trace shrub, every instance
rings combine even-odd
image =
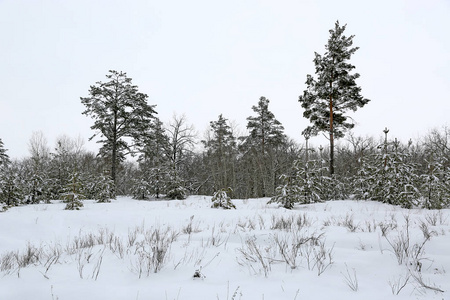
[[[228,196],[227,192],[231,193],[232,189],[229,187],[228,189],[224,189],[224,188],[214,193],[214,194],[212,198],[213,205],[212,203],[212,208],[217,208],[232,209],[232,208],[236,209],[235,205],[231,202],[231,198]]]

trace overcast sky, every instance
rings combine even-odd
[[[253,115],[252,107],[262,95],[271,100],[269,108],[284,126],[286,134],[302,143],[301,131],[310,123],[303,117],[298,98],[305,88],[306,74],[314,74],[314,52],[324,53],[329,34],[336,20],[347,25],[346,35],[355,35],[354,45],[360,47],[351,60],[361,77],[357,82],[362,88],[362,96],[371,99],[370,103],[353,115],[357,125],[354,131],[358,135],[381,136],[384,127],[390,128],[392,135],[405,140],[423,135],[433,128],[449,125],[450,101],[450,0],[311,1],[199,0],[145,1],[112,1],[78,0],[74,1],[0,0],[0,135],[10,156],[16,158],[28,156],[28,143],[33,131],[43,131],[52,149],[57,136],[64,134],[74,138],[80,136],[86,139],[86,149],[96,149],[94,142],[87,142],[93,120],[81,114],[84,109],[79,98],[88,96],[89,86],[98,81],[105,81],[108,70],[124,71],[156,107],[160,120],[168,122],[174,113],[184,114],[202,135],[210,121],[217,120],[219,113],[239,124],[242,131],[246,126],[246,117]]]

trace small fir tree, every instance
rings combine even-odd
[[[426,161],[427,165],[427,172],[421,175],[420,178],[422,198],[421,204],[423,208],[430,209],[440,209],[449,207],[450,203],[450,175],[445,172],[444,164],[440,162],[434,161],[432,157],[430,161]]]
[[[147,200],[151,194],[151,186],[147,180],[141,177],[137,177],[139,178],[134,179],[133,183],[132,192],[133,199],[140,200]]]
[[[66,191],[63,195],[63,201],[67,204],[65,208],[65,210],[79,210],[83,205],[82,201],[85,197],[82,193],[83,187],[83,183],[81,182],[79,174],[77,172],[73,172],[70,177],[70,182],[67,184]]]
[[[295,204],[301,202],[301,189],[298,185],[295,179],[297,175],[288,175],[284,174],[279,177],[282,183],[276,189],[276,193],[267,204],[273,203],[277,203],[281,204],[284,208],[289,209],[293,209]]]
[[[288,209],[292,209],[295,203],[304,204],[319,202],[323,200],[324,189],[327,179],[328,178],[323,175],[326,170],[322,165],[320,161],[314,160],[310,160],[306,163],[302,160],[296,160],[293,165],[292,175],[282,175],[281,178],[283,184],[277,187],[277,193],[268,203],[279,203]]]
[[[410,154],[407,147],[401,147],[399,141],[395,140],[394,142],[386,143],[379,147],[379,151],[375,155],[371,162],[366,165],[367,170],[363,173],[370,175],[367,179],[369,198],[378,201],[394,205],[399,205],[406,208],[411,208],[418,205],[418,200],[420,197],[420,193],[417,187],[418,179],[417,170],[417,166],[410,161]]]
[[[367,179],[371,176],[372,172],[367,165],[367,159],[361,159],[361,162],[355,176],[354,175],[351,181],[352,197],[359,200],[369,200],[371,192],[370,191],[370,186]]]
[[[112,179],[104,174],[101,174],[95,178],[94,185],[92,189],[93,191],[93,200],[95,200],[99,203],[107,203],[111,202],[111,199],[115,199],[116,192],[115,191],[115,185]]]
[[[213,205],[210,207],[215,208],[232,209],[236,209],[235,205],[231,202],[231,197],[227,194],[232,193],[232,189],[230,187],[226,189],[224,188],[220,190],[215,192],[212,198]]]
[[[187,194],[188,192],[184,185],[184,181],[182,180],[178,174],[178,171],[174,168],[173,168],[169,170],[168,175],[168,179],[166,189],[167,190],[166,194],[166,198],[170,199],[174,199],[183,200],[187,198]]]

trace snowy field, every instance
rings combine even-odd
[[[0,299],[45,299],[50,300],[111,299],[197,299],[275,299],[450,299],[450,211],[407,210],[374,202],[339,201],[297,206],[292,212],[267,203],[268,199],[233,200],[237,210],[211,209],[211,197],[193,196],[183,201],[138,201],[123,197],[110,203],[100,204],[85,200],[81,211],[65,211],[63,203],[33,205],[14,208],[0,214]]]

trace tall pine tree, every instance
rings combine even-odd
[[[92,128],[95,132],[91,139],[98,135],[103,138],[97,142],[102,144],[100,151],[100,155],[107,158],[110,164],[111,170],[111,178],[116,184],[116,176],[118,163],[123,160],[126,154],[132,153],[132,148],[148,131],[155,113],[154,106],[147,104],[147,95],[138,91],[138,86],[132,85],[131,80],[124,72],[110,71],[107,77],[109,81],[105,83],[99,82],[91,86],[89,92],[90,96],[80,98],[86,109],[83,114],[91,117],[95,120]],[[126,138],[131,138],[132,144],[130,144]]]
[[[350,57],[360,48],[352,47],[354,35],[348,37],[343,34],[347,25],[341,26],[337,20],[334,29],[330,30],[330,37],[325,47],[326,51],[324,55],[316,53],[313,61],[315,65],[315,71],[317,78],[307,74],[306,84],[307,88],[299,98],[301,105],[304,110],[303,116],[311,121],[312,125],[304,130],[316,136],[319,132],[325,132],[329,134],[330,148],[330,164],[329,171],[332,176],[334,173],[334,139],[343,137],[345,132],[355,126],[346,114],[348,110],[355,111],[370,101],[361,96],[361,89],[356,83],[356,79],[361,76],[357,73],[350,73],[356,67],[349,63]]]

